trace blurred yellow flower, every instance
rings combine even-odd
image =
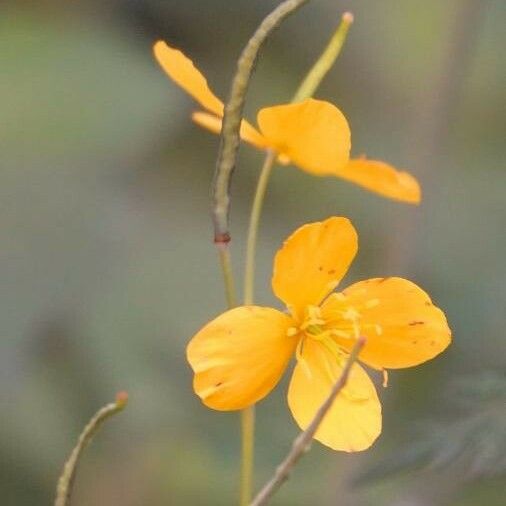
[[[239,410],[252,405],[267,395],[277,384],[291,357],[295,354],[297,361],[289,387],[288,403],[295,420],[302,429],[306,428],[338,378],[358,336],[366,337],[366,343],[358,359],[370,367],[380,370],[412,367],[433,358],[449,345],[452,337],[444,313],[434,305],[426,293],[410,281],[399,278],[376,278],[356,283],[339,293],[331,293],[345,274],[357,251],[357,233],[348,219],[340,217],[332,217],[324,221],[304,225],[292,234],[276,254],[272,282],[273,292],[287,305],[288,313],[271,308],[256,306],[241,306],[225,312],[202,328],[192,339],[187,348],[187,358],[194,372],[194,390],[207,407],[219,410]],[[367,449],[381,433],[381,407],[375,387],[362,367],[356,363],[352,367],[348,382],[335,401],[316,434],[315,439],[336,450],[357,451]]]
[[[285,164],[291,162],[308,173],[319,176],[332,175],[355,183],[367,189],[390,198],[410,203],[420,203],[420,186],[413,176],[406,172],[397,170],[385,162],[364,158],[350,159],[351,140],[348,122],[339,109],[329,102],[310,98],[299,103],[286,104],[260,109],[257,118],[260,132],[246,121],[242,121],[240,133],[242,139],[257,148],[275,150],[278,154],[278,162]],[[193,114],[194,121],[203,127],[215,133],[220,133],[223,114],[223,103],[210,89],[205,78],[187,57],[180,51],[170,47],[164,41],[157,41],[154,46],[154,54],[160,65],[169,76],[204,108],[206,112],[200,111]]]

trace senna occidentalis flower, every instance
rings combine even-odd
[[[218,410],[236,410],[243,409],[261,400],[275,387],[293,356],[297,359],[288,390],[288,403],[295,420],[302,429],[306,428],[338,379],[357,338],[364,337],[366,342],[357,359],[365,365],[380,371],[416,366],[438,355],[450,344],[451,334],[444,313],[433,304],[427,293],[410,281],[395,277],[370,279],[356,283],[337,293],[333,291],[345,274],[358,249],[356,231],[347,218],[332,217],[324,221],[304,225],[294,232],[275,256],[272,283],[273,292],[287,306],[287,312],[254,305],[237,307],[222,314],[203,327],[191,340],[187,349],[187,358],[194,372],[194,390],[206,406]],[[336,450],[357,451],[367,449],[381,433],[381,407],[374,384],[360,364],[354,363],[348,381],[324,419],[315,436],[317,440]]]
[[[415,204],[420,202],[421,194],[417,180],[407,172],[398,170],[384,162],[363,157],[350,159],[351,139],[350,128],[344,115],[337,107],[326,101],[310,98],[298,103],[285,104],[262,108],[257,115],[259,131],[244,119],[241,124],[240,135],[244,141],[261,150],[273,150],[277,152],[279,162],[283,164],[291,163],[309,174],[320,176],[335,176],[354,183],[379,194],[397,200]],[[169,46],[163,40],[154,44],[154,55],[168,76],[199,103],[206,110],[194,112],[192,116],[194,121],[201,126],[215,133],[220,133],[224,107],[222,102],[211,90],[204,76],[182,52]]]

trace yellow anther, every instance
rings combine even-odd
[[[295,327],[289,327],[286,332],[286,334],[288,337],[292,337],[298,334],[299,330]]]
[[[387,370],[383,369],[382,368],[383,379],[382,386],[385,388],[389,387],[388,386],[388,382],[389,378]]]
[[[344,339],[349,339],[352,337],[349,332],[348,332],[341,330],[335,329],[331,329],[329,332],[333,335],[337,337],[346,338]]]
[[[365,308],[369,309],[375,307],[380,303],[379,299],[375,298],[377,299],[372,299],[368,301],[364,304]]]
[[[321,311],[319,307],[311,305],[307,307],[307,311],[309,318],[317,318],[321,316]]]
[[[347,320],[354,321],[355,321],[360,317],[360,313],[354,308],[353,307],[349,307],[344,311],[343,316],[343,318]]]
[[[360,327],[358,323],[358,321],[361,315],[360,314],[356,309],[352,307],[348,307],[343,313],[342,315],[344,319],[349,320],[352,322],[353,327],[353,331],[354,337],[358,339],[359,336],[360,338]]]

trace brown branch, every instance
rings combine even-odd
[[[236,73],[233,79],[228,101],[225,105],[220,145],[212,189],[213,197],[214,240],[216,244],[225,244],[230,241],[229,224],[229,217],[230,199],[229,194],[231,178],[235,166],[240,137],[239,132],[248,85],[260,48],[268,37],[280,24],[288,16],[310,0],[285,0],[264,19],[243,50],[238,62]]]
[[[77,444],[74,448],[65,464],[57,485],[55,506],[69,506],[72,488],[80,456],[85,448],[91,441],[94,435],[108,418],[123,410],[127,403],[129,395],[125,392],[119,392],[116,396],[115,402],[108,404],[100,409],[92,418],[85,427],[79,437]]]
[[[303,455],[309,450],[312,440],[321,423],[338,395],[346,385],[351,369],[365,343],[365,337],[360,337],[352,350],[345,366],[339,378],[334,385],[328,397],[320,407],[309,425],[294,441],[290,451],[284,460],[276,469],[273,476],[260,491],[249,506],[262,506],[268,503],[271,498],[288,478],[292,469]]]

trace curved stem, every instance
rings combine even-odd
[[[353,15],[349,12],[345,12],[342,16],[340,25],[331,38],[325,49],[304,79],[293,97],[292,102],[300,102],[312,96],[326,75],[332,67],[334,63],[341,51],[347,36],[350,27],[354,19]]]
[[[71,494],[79,460],[84,450],[107,419],[120,412],[125,408],[128,400],[128,394],[125,392],[119,392],[116,396],[115,402],[108,404],[99,410],[91,419],[85,427],[79,437],[77,443],[65,464],[58,481],[54,506],[66,506],[70,505]]]
[[[213,198],[213,217],[215,242],[228,242],[230,238],[229,229],[230,187],[231,179],[235,166],[240,139],[240,128],[247,89],[260,50],[265,41],[276,28],[281,24],[284,19],[308,2],[310,0],[284,0],[263,20],[243,50],[237,64],[237,70],[232,82],[229,98],[224,108],[224,114],[221,133],[221,140],[212,188]]]

